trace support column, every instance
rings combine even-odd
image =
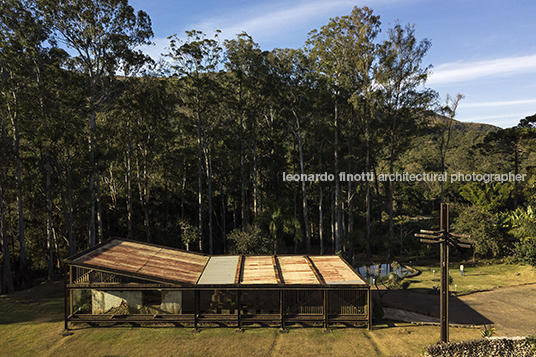
[[[372,301],[371,294],[372,292],[370,287],[369,285],[369,289],[367,291],[368,297],[367,295],[368,305],[368,309],[367,307],[368,313],[368,322],[367,327],[369,330],[372,329]]]
[[[326,333],[330,333],[331,331],[329,328],[329,299],[328,301],[329,291],[327,290],[323,290],[323,320],[324,328],[323,332]]]
[[[449,272],[449,248],[448,243],[449,219],[448,204],[441,203],[441,213],[440,224],[443,237],[443,240],[440,244],[440,261],[441,269],[440,309],[441,341],[446,343],[449,342],[449,319],[448,315],[449,305],[448,301],[449,297],[449,286],[448,282]]]
[[[194,300],[195,304],[194,319],[194,329],[190,332],[195,333],[199,333],[200,331],[198,327],[199,322],[200,306],[200,291],[198,290],[194,290]]]
[[[242,324],[241,311],[242,306],[241,299],[241,290],[238,290],[237,293],[237,329],[234,331],[239,333],[243,332],[242,327],[241,329]]]
[[[279,292],[280,306],[280,332],[287,332],[285,329],[285,320],[284,322],[285,316],[285,312],[284,295],[285,295],[283,290],[280,290]]]

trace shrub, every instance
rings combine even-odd
[[[228,238],[232,245],[230,251],[231,254],[266,254],[270,252],[269,247],[270,239],[266,237],[257,225],[248,225],[242,229],[235,229],[229,234]]]
[[[497,214],[493,214],[478,207],[472,206],[464,207],[462,206],[453,225],[457,233],[469,234],[472,240],[476,240],[475,253],[485,256],[491,256],[496,257],[504,253],[507,247],[505,237],[502,231],[499,217]]]
[[[523,238],[518,241],[514,246],[514,254],[518,261],[536,267],[536,238],[532,237],[526,237],[528,238]]]

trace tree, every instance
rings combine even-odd
[[[2,121],[0,121],[0,201],[0,241],[2,249],[3,268],[2,271],[3,274],[0,286],[0,290],[2,294],[8,294],[14,292],[13,276],[12,275],[8,236],[7,231],[4,198],[4,192],[5,182],[4,184],[6,170],[8,166],[6,156],[10,152],[6,137],[6,136]]]
[[[213,39],[209,39],[200,31],[193,30],[185,32],[188,37],[186,41],[179,39],[176,34],[169,37],[170,41],[169,53],[165,54],[173,60],[172,67],[177,77],[181,79],[184,86],[183,101],[196,121],[198,154],[198,225],[200,232],[203,232],[203,166],[206,165],[207,170],[210,165],[210,156],[205,156],[208,154],[204,135],[207,117],[205,117],[210,101],[209,94],[215,83],[213,75],[217,72],[222,49],[219,44],[218,35],[218,30]],[[209,174],[207,178],[209,189],[209,220],[212,216],[212,201],[211,182],[212,178]],[[213,248],[212,233],[212,222],[209,226],[209,250],[211,253]],[[203,240],[199,239],[199,250],[203,251]]]
[[[268,254],[270,251],[268,244],[269,240],[257,225],[249,225],[249,224],[241,229],[235,229],[229,234],[228,238],[232,245],[230,250],[231,254]]]
[[[488,133],[481,144],[475,145],[483,154],[497,153],[510,156],[513,160],[514,175],[518,175],[525,148],[529,147],[536,136],[536,115],[532,115],[520,120],[517,126],[510,128],[502,129]],[[518,192],[518,183],[516,179],[514,182],[514,209],[518,208],[519,199]]]
[[[307,123],[311,121],[312,101],[314,97],[311,92],[312,86],[310,82],[312,80],[311,69],[306,54],[300,50],[287,49],[285,50],[274,50],[274,66],[278,77],[281,82],[279,90],[279,98],[280,114],[295,138],[298,149],[298,155],[301,175],[306,174],[305,168],[304,147],[305,134]],[[302,210],[306,241],[307,254],[311,254],[311,232],[308,215],[307,182],[303,179],[301,183],[302,197]]]
[[[460,195],[465,199],[471,203],[471,204],[491,213],[497,213],[503,208],[510,196],[512,188],[508,183],[495,182],[497,183],[482,184],[477,182],[469,182],[460,188]]]
[[[373,41],[379,32],[380,21],[378,16],[372,15],[372,10],[366,7],[361,8],[355,7],[351,15],[333,19],[319,31],[311,31],[307,42],[309,53],[314,64],[314,68],[320,76],[320,80],[324,81],[332,95],[334,106],[333,116],[334,120],[334,139],[333,144],[335,176],[335,202],[336,216],[335,241],[336,251],[340,250],[342,246],[342,216],[339,174],[339,135],[340,127],[339,109],[340,103],[349,102],[356,108],[356,112],[362,127],[366,143],[366,170],[370,170],[370,122],[372,118],[372,74],[373,66],[377,58],[376,53],[376,46]],[[367,256],[370,256],[370,184],[367,180],[366,187]]]
[[[17,1],[12,0],[1,3],[0,11],[0,34],[0,46],[2,50],[0,57],[0,71],[2,75],[2,94],[7,115],[11,122],[14,147],[17,194],[19,231],[20,273],[23,285],[31,285],[28,273],[28,266],[26,250],[26,240],[23,205],[22,171],[21,164],[21,121],[37,108],[33,99],[32,93],[36,83],[40,82],[40,68],[38,63],[44,51],[42,43],[48,39],[48,34],[36,12],[34,4],[30,1]],[[50,220],[48,227],[48,243],[51,248]],[[41,94],[41,114],[43,114],[43,103]],[[48,186],[46,195],[50,194]],[[52,274],[49,268],[49,277]]]
[[[126,74],[148,62],[149,58],[135,47],[150,43],[149,39],[153,36],[150,19],[146,13],[140,10],[136,15],[134,9],[128,5],[128,0],[87,0],[63,1],[39,0],[39,5],[50,27],[58,37],[67,47],[75,50],[77,54],[73,59],[73,63],[78,70],[87,76],[89,93],[88,103],[89,121],[89,141],[90,169],[89,180],[90,202],[89,246],[96,245],[97,239],[95,217],[97,221],[99,242],[103,240],[103,232],[101,203],[98,136],[96,117],[100,106],[110,94],[111,85],[116,79],[116,75],[120,70]]]
[[[436,93],[429,89],[423,88],[430,72],[431,66],[421,67],[422,62],[431,45],[429,39],[424,39],[418,42],[415,36],[415,25],[408,24],[404,28],[397,22],[394,27],[388,30],[388,39],[381,44],[379,57],[379,64],[376,70],[375,76],[381,87],[382,95],[382,105],[384,113],[388,146],[389,168],[390,174],[394,174],[394,166],[397,159],[409,146],[417,132],[420,115],[435,99]],[[389,233],[393,235],[394,207],[394,191],[395,181],[389,180]]]

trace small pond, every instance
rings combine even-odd
[[[373,279],[376,279],[385,277],[389,277],[390,273],[392,272],[396,273],[401,278],[409,277],[415,274],[410,271],[410,270],[403,266],[396,269],[393,269],[390,264],[374,264],[376,265],[364,266],[357,268],[357,270],[361,276],[363,276],[368,283],[373,284]]]

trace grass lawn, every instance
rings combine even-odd
[[[39,285],[31,289],[8,296],[0,296],[0,356],[206,356],[350,356],[420,356],[424,346],[436,343],[439,339],[439,328],[435,326],[422,326],[388,321],[375,325],[371,331],[364,328],[334,328],[331,334],[324,334],[321,328],[308,328],[300,327],[290,328],[288,333],[279,333],[277,328],[246,327],[243,333],[235,333],[233,328],[217,328],[203,327],[200,334],[190,334],[190,328],[132,327],[128,325],[108,327],[89,327],[81,325],[75,326],[72,335],[63,336],[63,304],[61,283]],[[451,341],[480,338],[480,331],[476,329],[450,328]]]
[[[449,290],[460,295],[466,294],[478,291],[489,290],[498,287],[519,285],[536,283],[536,269],[528,265],[512,264],[506,264],[499,261],[488,260],[484,260],[476,263],[463,263],[465,270],[465,276],[461,276],[460,268],[460,263],[451,263],[449,269],[453,280]],[[439,286],[440,280],[440,271],[439,262],[435,265],[420,265],[418,262],[411,265],[422,273],[412,278],[407,278],[410,282],[408,289],[420,292],[427,292],[431,290],[433,286]]]

